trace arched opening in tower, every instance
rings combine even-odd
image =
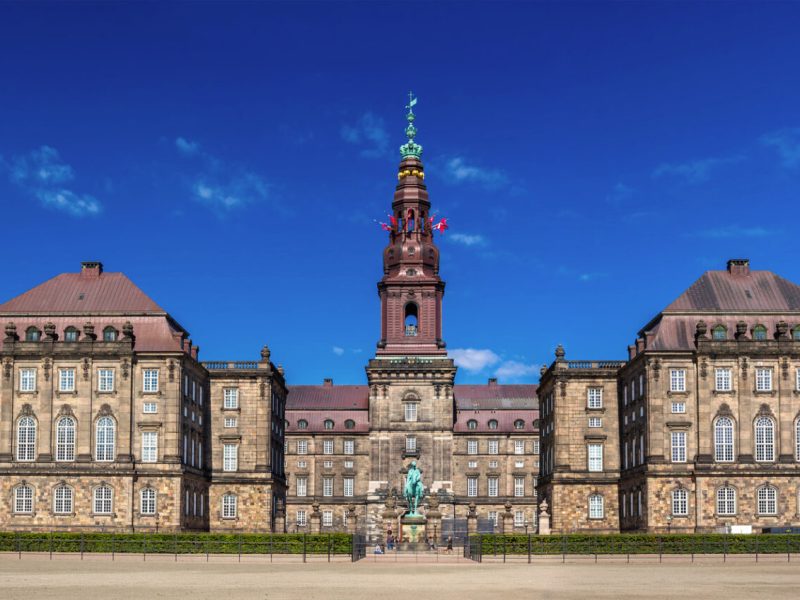
[[[410,302],[405,305],[404,314],[404,328],[406,336],[417,336],[418,332],[418,307],[416,303]]]

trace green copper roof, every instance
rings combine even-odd
[[[406,117],[408,123],[405,132],[409,140],[399,148],[403,158],[411,157],[420,158],[422,151],[422,146],[418,144],[414,141],[417,131],[414,125],[415,116],[413,112],[413,108],[416,104],[418,99],[414,97],[412,92],[409,92],[409,102],[406,106],[408,111]]]

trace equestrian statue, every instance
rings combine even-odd
[[[421,479],[421,473],[416,464],[416,461],[412,461],[408,469],[404,491],[404,496],[408,504],[409,510],[406,516],[419,516],[418,509],[420,503],[424,495],[424,486]]]

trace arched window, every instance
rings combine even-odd
[[[604,519],[604,500],[602,496],[598,494],[594,494],[589,496],[589,519]]]
[[[115,422],[109,415],[99,418],[96,424],[96,455],[95,457],[97,461],[113,461],[115,450]]]
[[[143,488],[140,493],[140,513],[143,515],[156,515],[156,491],[152,488]]]
[[[40,341],[41,337],[41,331],[34,326],[30,326],[26,331],[25,337],[25,341],[33,342]]]
[[[488,421],[488,428],[491,430],[495,430],[498,428],[498,424],[497,420],[493,419],[492,419]]]
[[[733,487],[727,486],[723,486],[717,490],[716,497],[717,514],[727,516],[736,514],[736,491]]]
[[[117,340],[118,332],[113,326],[109,326],[103,329],[103,341],[112,342]]]
[[[672,491],[672,514],[676,516],[684,516],[688,515],[688,490],[681,488],[679,488]]]
[[[35,460],[36,442],[36,423],[33,417],[27,417],[19,418],[17,429],[17,455],[16,457],[18,461],[31,461]]]
[[[102,485],[94,489],[93,506],[95,514],[111,514],[113,507],[113,492],[110,486],[106,485]]]
[[[418,332],[418,308],[416,303],[410,302],[405,305],[404,314],[404,318],[405,336],[417,336]]]
[[[70,326],[65,329],[64,336],[64,340],[67,342],[73,342],[78,341],[79,334],[78,330],[74,327]]]
[[[237,518],[237,495],[228,493],[228,494],[223,495],[222,501],[222,518],[227,519],[233,519]]]
[[[800,341],[800,325],[799,325],[792,329],[792,336],[793,340],[798,341]]]
[[[76,425],[74,418],[67,416],[60,418],[57,423],[56,430],[56,461],[74,461],[75,457],[75,447]]]
[[[518,430],[524,429],[524,422],[522,419],[518,419],[514,421],[514,428]]]
[[[732,462],[734,459],[734,424],[731,418],[722,416],[717,419],[714,426],[715,454],[715,461],[720,462]]]
[[[753,329],[753,339],[756,340],[762,341],[767,339],[767,330],[765,326],[761,325],[756,325]]]
[[[471,420],[468,420],[467,425],[468,429],[473,430],[477,429],[477,421],[473,419],[469,419]]]
[[[757,491],[757,513],[760,515],[773,515],[777,514],[777,489],[770,485],[761,486]]]
[[[308,424],[307,420],[303,419],[299,419],[301,420],[298,420],[297,425],[298,429],[302,430],[307,429],[308,425]]]
[[[26,484],[15,487],[14,502],[14,512],[28,514],[33,512],[33,487]]]
[[[768,462],[774,461],[774,424],[773,419],[763,416],[756,419],[755,426],[755,461]]]
[[[73,513],[73,491],[71,487],[65,484],[60,484],[54,490],[54,498],[53,509],[55,514],[69,514]]]
[[[355,421],[351,419],[347,419],[344,424],[346,429],[353,429],[355,426]]]
[[[326,419],[324,422],[324,429],[327,430],[332,430],[334,427],[334,421],[330,419]]]
[[[712,340],[727,340],[727,328],[723,325],[718,325],[713,328],[712,333]]]

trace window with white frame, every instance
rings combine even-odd
[[[352,460],[345,460],[344,463],[344,468],[346,469],[350,469],[354,468],[354,461]]]
[[[322,526],[327,527],[333,527],[333,510],[322,510]]]
[[[498,466],[498,461],[496,460],[492,460],[490,461],[489,462],[489,468],[496,469]]]
[[[115,456],[115,422],[110,416],[105,416],[98,419],[96,423],[95,458],[97,461],[108,462],[113,461]]]
[[[532,489],[534,498],[538,495],[537,488],[538,479],[537,477],[533,477],[532,484]]]
[[[497,440],[489,440],[488,445],[488,454],[498,454],[499,450],[499,441]]]
[[[497,527],[498,523],[499,516],[497,511],[488,511],[488,517],[490,521],[492,521],[494,527]]]
[[[238,444],[223,444],[223,471],[230,472],[238,471]]]
[[[297,454],[300,455],[304,455],[308,453],[308,444],[307,440],[298,440],[297,443]]]
[[[720,462],[732,462],[734,459],[734,424],[731,418],[724,416],[717,419],[714,426],[715,450],[715,461]]]
[[[773,515],[777,514],[777,488],[767,485],[757,489],[757,510],[759,515]]]
[[[756,368],[756,391],[763,392],[772,391],[772,368]]]
[[[15,488],[14,501],[14,512],[26,514],[33,512],[33,487],[29,485],[20,485]]]
[[[36,369],[32,368],[20,369],[20,392],[32,392],[36,391]]]
[[[497,477],[488,477],[488,497],[497,497],[498,495],[499,482]]]
[[[686,402],[674,402],[674,400],[671,404],[671,412],[675,414],[682,414],[686,413]]]
[[[686,462],[687,458],[686,439],[686,431],[671,431],[671,461],[674,463],[681,463]]]
[[[589,519],[604,519],[604,501],[603,496],[598,494],[594,494],[589,496]],[[623,502],[624,505],[624,499]]]
[[[417,412],[418,406],[417,402],[404,402],[404,420],[407,422],[417,422]]]
[[[348,523],[348,512],[346,508],[342,513],[342,524],[345,528],[346,527]]]
[[[71,392],[75,390],[75,368],[63,368],[59,370],[59,392]]]
[[[472,469],[476,469],[478,464],[477,461],[468,461],[468,468]]]
[[[514,497],[523,497],[525,494],[525,477],[514,477]]]
[[[795,460],[800,462],[800,418],[795,423]],[[800,504],[798,504],[799,509],[800,508]]]
[[[54,491],[54,498],[53,511],[57,514],[69,514],[73,513],[74,497],[72,488],[66,485],[58,485]]]
[[[333,477],[323,477],[323,496],[328,497],[333,496]]]
[[[155,393],[159,391],[159,369],[143,369],[143,392],[148,393]]]
[[[75,447],[76,427],[74,418],[66,416],[59,419],[56,426],[56,461],[74,461],[75,457]]]
[[[158,433],[155,431],[142,431],[142,445],[141,458],[142,462],[149,463],[157,462],[158,456]]]
[[[334,444],[333,440],[324,440],[323,443],[323,453],[327,455],[329,455],[333,454]]]
[[[716,493],[716,506],[717,514],[727,516],[736,514],[736,492],[734,488],[729,486],[725,486],[718,489]]]
[[[774,461],[774,422],[770,417],[763,416],[757,418],[755,424],[755,460],[761,462],[769,462]]]
[[[225,388],[223,392],[224,396],[224,401],[223,405],[225,409],[237,409],[239,406],[239,392],[238,388]]]
[[[599,428],[602,426],[602,422],[600,417],[589,417],[588,427],[593,428]]]
[[[514,527],[523,527],[526,525],[525,514],[524,510],[516,510],[514,513]]]
[[[345,455],[353,455],[355,451],[355,440],[344,440],[343,450]]]
[[[477,497],[478,483],[477,477],[467,477],[467,497]]]
[[[514,464],[516,469],[524,468],[524,461],[522,460],[516,460]]]
[[[308,481],[307,477],[296,477],[296,495],[299,497],[306,497],[308,492]]]
[[[237,426],[237,418],[235,417],[225,417],[224,422],[224,427],[227,428],[236,428]]]
[[[21,461],[31,461],[35,460],[36,446],[36,422],[33,417],[28,416],[19,418],[17,425],[17,445],[16,460]]]
[[[148,487],[141,490],[140,495],[140,513],[143,515],[156,515],[156,490]]]
[[[533,441],[533,454],[537,455],[540,454],[540,441],[537,439]]]
[[[800,368],[796,369],[796,390],[799,391],[800,391]]]
[[[298,527],[305,527],[307,523],[307,518],[305,510],[298,510],[296,514],[296,523]]]
[[[603,392],[602,388],[594,387],[589,387],[587,393],[587,407],[591,409],[597,409],[602,408],[603,402]]]
[[[222,502],[222,519],[233,519],[237,518],[237,509],[238,499],[236,495],[228,493],[228,494],[223,495]]]
[[[732,370],[729,368],[715,368],[715,387],[716,391],[727,392],[732,390]]]
[[[157,403],[153,402],[145,402],[143,405],[143,412],[146,414],[156,414],[157,412]]]
[[[686,392],[686,369],[670,369],[670,391],[675,392]]]
[[[326,469],[331,469],[333,466],[333,461],[331,460],[327,460],[323,461],[323,467]]]
[[[354,477],[343,477],[343,495],[347,497],[352,497],[354,494]]]
[[[405,439],[405,446],[406,452],[415,452],[417,447],[417,438],[414,436],[407,436]]]
[[[688,494],[687,489],[679,488],[672,491],[672,514],[675,516],[684,516],[688,515]]]
[[[467,453],[473,455],[478,453],[478,444],[477,440],[468,440],[467,443]]]
[[[592,472],[601,472],[603,469],[603,444],[588,444],[588,470]]]
[[[525,444],[524,440],[515,440],[514,443],[514,454],[519,455],[525,454],[524,453],[525,448]]]
[[[98,369],[98,391],[103,392],[114,392],[114,369]]]
[[[113,492],[110,486],[102,485],[94,489],[93,503],[94,513],[97,514],[111,514],[113,507]]]

